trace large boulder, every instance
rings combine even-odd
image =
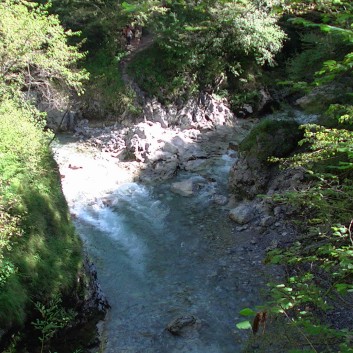
[[[145,164],[145,167],[140,179],[146,181],[153,180],[165,180],[176,174],[178,169],[183,170],[196,171],[204,169],[209,155],[202,147],[199,140],[200,131],[194,129],[184,130],[163,128],[159,122],[143,122],[128,130],[124,138],[126,147],[125,154],[125,160],[134,160]],[[120,143],[120,136],[113,138]]]
[[[171,187],[171,191],[182,196],[189,197],[189,196],[193,196],[198,189],[208,183],[207,182],[204,178],[197,176],[199,177],[194,177],[178,182],[176,182],[172,183]]]
[[[274,178],[278,170],[277,164],[269,162],[269,157],[285,157],[294,151],[297,146],[298,141],[302,138],[302,132],[298,129],[299,125],[293,121],[286,121],[264,120],[259,123],[241,143],[239,147],[240,156],[233,166],[230,173],[229,180],[229,185],[231,192],[237,200],[248,199],[253,199],[256,195],[266,193],[268,188],[269,181]]]
[[[250,204],[241,204],[235,208],[231,210],[230,209],[229,215],[230,219],[239,224],[243,225],[249,223],[256,215],[256,210],[254,206]]]
[[[339,103],[344,104],[346,100],[348,95],[351,91],[350,82],[348,88],[346,83],[333,82],[328,84],[316,87],[309,93],[296,100],[295,104],[308,113],[321,113],[324,111],[326,111],[330,104]]]
[[[260,193],[264,193],[267,185],[271,177],[272,167],[264,164],[255,156],[249,156],[245,154],[238,158],[232,168],[229,175],[229,186],[231,192],[237,200],[249,199],[250,200]]]

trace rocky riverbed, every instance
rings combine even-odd
[[[261,200],[240,200],[228,189],[228,179],[231,167],[240,159],[236,147],[256,122],[230,116],[226,119],[218,116],[212,120],[203,107],[197,123],[190,112],[183,127],[174,125],[164,116],[167,123],[163,125],[160,120],[163,113],[155,108],[155,115],[145,115],[144,121],[136,124],[103,126],[82,121],[78,124],[74,135],[61,136],[54,149],[62,177],[62,185],[78,230],[82,237],[87,251],[97,265],[97,275],[112,307],[108,315],[101,337],[108,353],[122,348],[126,352],[136,353],[142,349],[146,352],[187,352],[205,352],[204,341],[209,343],[213,353],[239,351],[245,333],[235,331],[235,323],[241,319],[237,313],[244,307],[254,307],[262,302],[266,282],[271,278],[278,278],[282,275],[279,269],[262,265],[266,250],[292,238],[295,230],[284,222],[285,209]],[[186,339],[179,341],[175,328],[174,322],[190,323],[179,329],[186,334]],[[229,112],[224,108],[217,108],[217,102],[212,102],[215,111]],[[148,266],[149,271],[143,275],[144,280],[138,279]],[[162,243],[155,238],[157,234],[164,239]],[[115,279],[121,284],[114,287]]]

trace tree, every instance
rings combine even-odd
[[[134,68],[138,73],[137,78],[141,84],[158,80],[156,87],[161,86],[165,96],[182,94],[184,89],[188,87],[189,93],[205,89],[215,91],[222,86],[231,90],[238,89],[241,81],[245,82],[251,76],[254,81],[260,67],[266,64],[273,65],[275,55],[281,48],[286,35],[277,24],[277,15],[271,12],[271,8],[266,1],[164,1],[165,12],[155,13],[148,24],[155,34],[156,38],[156,56],[163,57],[163,62],[154,68],[150,66],[143,72],[142,61],[137,64],[142,67]],[[143,59],[150,63],[154,60]]]
[[[82,80],[87,78],[87,72],[74,69],[76,63],[85,56],[78,51],[77,47],[67,45],[68,38],[77,34],[70,31],[65,31],[56,16],[48,15],[46,7],[24,1],[1,0],[0,5],[0,93],[5,94],[11,89],[12,95],[20,90],[26,90],[28,98],[33,90],[39,93],[50,105],[55,106],[73,89],[78,93],[82,93]]]
[[[45,302],[54,296],[69,295],[73,292],[77,283],[77,276],[82,267],[81,244],[70,221],[67,205],[62,192],[57,169],[48,143],[52,133],[44,131],[45,121],[44,116],[31,103],[29,99],[33,90],[51,105],[56,105],[73,91],[82,92],[82,80],[87,76],[86,72],[75,68],[76,64],[83,56],[76,47],[68,45],[66,40],[75,34],[62,28],[57,17],[48,14],[45,7],[19,0],[0,0],[0,328],[2,332],[24,325],[34,301]]]

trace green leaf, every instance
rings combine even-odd
[[[136,10],[136,6],[128,3],[127,2],[123,2],[121,5],[123,9],[127,12],[134,12]]]
[[[239,313],[240,315],[245,316],[251,316],[256,315],[256,312],[249,308],[246,308],[242,309]]]
[[[236,324],[236,327],[241,330],[247,329],[251,329],[252,327],[251,323],[248,321],[243,321],[241,322]]]

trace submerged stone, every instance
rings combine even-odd
[[[176,318],[169,323],[166,328],[171,334],[176,335],[181,335],[183,330],[187,328],[193,327],[198,323],[200,322],[197,318],[192,315],[189,315],[185,316],[181,316],[177,318]]]

